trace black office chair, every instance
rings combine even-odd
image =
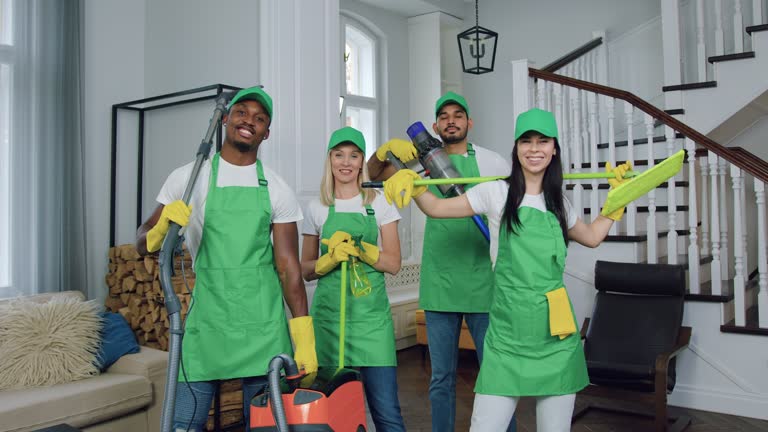
[[[682,326],[685,290],[685,276],[683,266],[677,265],[624,263],[597,261],[595,267],[595,287],[598,291],[591,318],[586,318],[581,329],[590,383],[580,394],[630,402],[653,403],[654,410],[642,410],[592,403],[574,412],[574,421],[591,408],[635,414],[655,418],[655,431],[683,431],[690,423],[690,417],[684,416],[669,419],[667,413],[667,394],[673,390],[675,383],[675,357],[689,344],[692,328]],[[668,428],[669,420],[675,421]]]

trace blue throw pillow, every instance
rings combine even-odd
[[[125,318],[121,314],[110,312],[102,312],[101,316],[103,323],[101,331],[101,345],[96,360],[96,364],[103,373],[124,354],[137,353],[140,349],[135,336]]]

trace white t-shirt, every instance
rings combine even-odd
[[[272,223],[288,223],[301,221],[303,217],[300,205],[293,191],[279,175],[262,164],[264,176],[268,183],[271,206],[271,217]],[[201,168],[192,192],[190,203],[192,210],[189,224],[186,228],[185,241],[194,262],[201,238],[211,169],[210,159],[204,162]],[[240,186],[259,187],[256,164],[245,166],[232,165],[220,157],[217,182],[217,187]],[[165,205],[182,198],[194,165],[193,161],[173,171],[167,178],[156,199],[160,204]]]
[[[478,166],[480,176],[509,176],[511,169],[509,162],[499,154],[495,152],[472,143],[472,146],[475,151],[475,156]],[[468,153],[464,153],[463,156],[468,157]]]
[[[329,208],[322,204],[318,198],[310,201],[306,208],[306,217],[303,222],[302,234],[321,236],[323,226],[327,220]],[[379,231],[379,238],[381,238],[381,227],[386,224],[402,219],[395,206],[387,203],[382,193],[376,190],[376,196],[371,204]],[[365,208],[362,203],[362,196],[358,195],[350,199],[336,199],[335,204],[335,213],[359,213],[367,217],[367,213]],[[381,248],[381,243],[377,242]]]
[[[491,233],[491,259],[494,267],[498,252],[500,222],[503,212],[509,187],[506,181],[499,180],[479,184],[466,192],[471,208],[478,214],[483,214],[487,216],[489,224],[489,229]],[[525,195],[520,205],[522,207],[531,207],[546,213],[546,205],[543,193],[536,195]],[[577,215],[568,199],[564,196],[564,204],[568,229],[571,229],[576,223],[577,219]]]

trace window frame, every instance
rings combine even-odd
[[[14,80],[17,67],[19,44],[21,40],[19,20],[22,5],[16,0],[5,0],[0,3],[0,7],[4,9],[0,18],[5,22],[1,24],[10,24],[9,41],[0,41],[0,67],[4,67],[7,74],[7,100],[0,100],[0,117],[5,113],[4,117],[0,119],[0,240],[0,283],[0,298],[12,296],[16,294],[13,288],[11,245],[13,240],[11,226],[12,222],[11,157],[11,145],[14,135],[13,125],[14,119],[12,108],[15,90]],[[7,133],[7,141],[3,138],[3,133]]]

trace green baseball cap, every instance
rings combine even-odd
[[[545,136],[558,139],[558,131],[556,121],[554,116],[551,112],[534,108],[521,114],[517,117],[515,131],[515,136],[514,140],[517,141],[521,135],[529,131],[535,131]]]
[[[266,110],[271,120],[272,118],[273,108],[272,99],[260,86],[241,89],[232,99],[227,107],[227,111],[235,104],[244,100],[256,100]]]
[[[464,97],[454,92],[450,91],[437,100],[435,107],[435,112],[436,118],[444,105],[451,103],[457,104],[463,108],[469,118],[470,112],[467,102]]]
[[[347,126],[333,132],[330,138],[328,148],[329,151],[337,145],[348,142],[353,144],[357,147],[365,154],[366,148],[366,143],[363,134],[358,130],[352,127]]]

